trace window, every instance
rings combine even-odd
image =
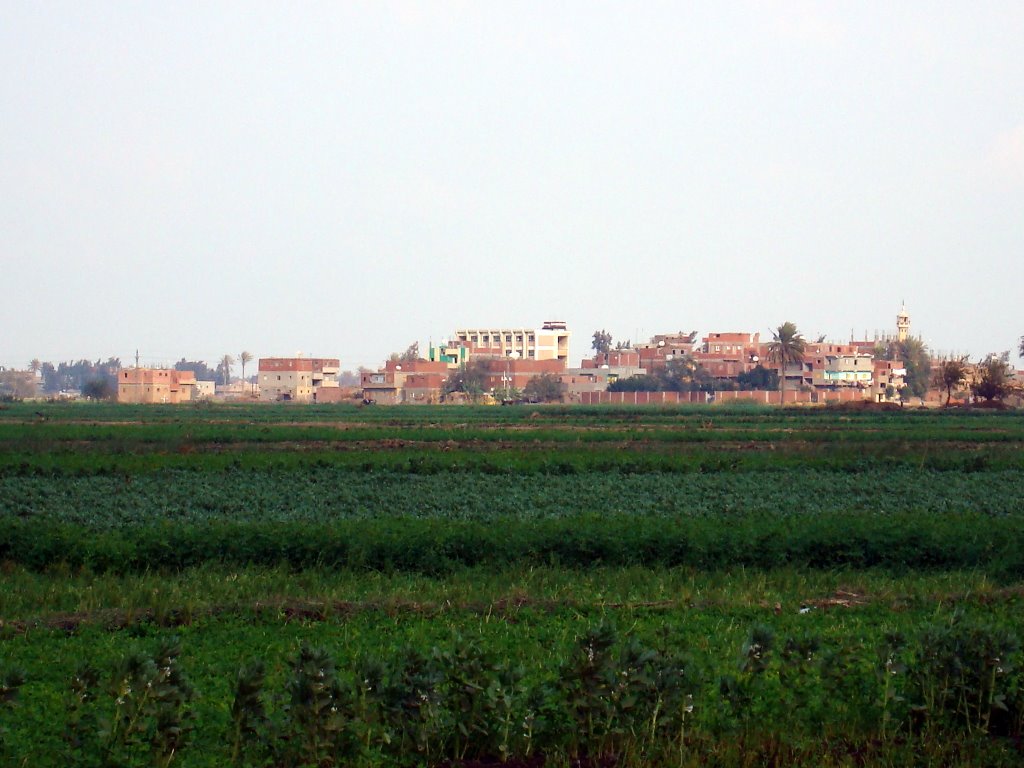
[[[513,335],[509,334],[505,336],[505,339],[506,343],[511,343],[512,341],[512,336]]]
[[[478,337],[477,335],[473,335],[471,336],[471,340],[473,343],[477,343],[478,341]]]

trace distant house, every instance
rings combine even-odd
[[[195,374],[191,371],[179,371],[171,369],[130,368],[121,370],[118,374],[118,403],[163,403],[176,404],[193,400],[196,383]]]
[[[361,382],[363,399],[367,402],[392,405],[405,403],[416,404],[430,404],[439,402],[443,385],[454,366],[444,361],[431,361],[425,360],[401,361],[393,360],[387,362],[383,368],[375,372],[363,372]]]
[[[196,399],[208,400],[214,398],[216,391],[216,385],[215,381],[209,380],[197,380],[195,383],[195,388],[193,394]]]
[[[317,402],[320,390],[339,388],[338,375],[341,362],[337,359],[298,357],[300,358],[260,358],[258,371],[259,397],[260,401],[274,401]],[[337,401],[334,397],[328,395],[325,400]]]
[[[695,360],[708,371],[711,377],[718,380],[735,382],[741,374],[747,373],[760,365],[764,354],[759,333],[714,332],[704,337],[699,349],[694,353]]]
[[[649,343],[635,345],[633,349],[638,356],[638,366],[643,368],[650,373],[674,360],[683,359],[694,353],[695,349],[696,332],[685,333],[680,331],[676,333],[660,334],[652,337]]]

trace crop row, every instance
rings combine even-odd
[[[780,635],[768,625],[753,626],[729,671],[718,669],[704,656],[664,635],[652,642],[619,633],[607,622],[586,627],[560,657],[545,656],[543,667],[517,647],[502,650],[472,635],[457,634],[427,648],[407,644],[349,658],[327,648],[304,644],[281,665],[277,659],[248,658],[231,680],[210,681],[210,691],[196,691],[175,639],[116,654],[111,663],[81,662],[60,693],[13,668],[0,673],[0,708],[24,707],[27,715],[4,718],[13,724],[0,732],[0,755],[13,764],[105,766],[116,765],[436,765],[473,760],[543,764],[688,765],[707,762],[797,764],[842,763],[857,755],[892,764],[905,760],[947,765],[954,758],[991,765],[1016,763],[1024,724],[1024,693],[1019,636],[1015,627],[956,617],[952,622],[914,626],[912,634],[888,632],[872,647],[855,637],[827,638],[808,632]],[[40,719],[59,702],[60,716]],[[31,697],[36,692],[47,700],[37,707]],[[201,699],[209,720],[197,717]]]
[[[1014,443],[964,448],[898,442],[866,444],[765,444],[759,447],[637,443],[548,445],[544,444],[513,445],[458,443],[433,446],[404,442],[328,447],[314,443],[278,443],[229,447],[182,445],[153,445],[148,451],[138,446],[21,446],[9,451],[0,450],[0,477],[54,476],[63,477],[112,475],[123,477],[177,468],[194,472],[218,472],[239,469],[281,471],[328,467],[366,472],[389,471],[416,475],[482,473],[490,475],[566,475],[594,472],[625,474],[675,474],[816,469],[848,473],[899,468],[915,468],[957,473],[991,470],[1024,470],[1024,452]]]
[[[313,466],[303,471],[230,470],[225,472],[162,471],[132,475],[40,476],[0,476],[0,518],[18,518],[76,524],[99,530],[141,525],[199,523],[211,520],[269,522],[305,521],[322,523],[350,519],[415,518],[492,521],[574,517],[585,513],[641,517],[721,517],[760,515],[794,518],[839,512],[854,515],[885,515],[907,511],[938,516],[983,513],[994,516],[1019,514],[1024,473],[1016,470],[945,472],[902,466],[843,473],[804,468],[763,472],[617,473],[585,472],[544,476],[471,472],[418,473],[350,471],[342,468]]]
[[[1005,428],[1021,422],[1021,414],[978,410],[900,409],[877,411],[842,408],[791,408],[763,407],[752,404],[664,406],[660,407],[551,405],[518,408],[422,406],[409,407],[367,408],[339,405],[198,403],[190,405],[137,405],[102,403],[26,403],[0,405],[0,423],[40,422],[93,423],[163,423],[167,424],[246,423],[265,425],[312,425],[330,423],[368,424],[402,426],[548,424],[595,426],[637,424],[690,424],[779,425],[798,429],[810,425],[858,424],[865,428],[893,425],[973,425],[977,428],[1001,425]]]
[[[272,565],[285,564],[293,568],[339,567],[388,572],[446,573],[463,567],[555,564],[578,569],[599,565],[691,567],[709,570],[745,566],[767,569],[788,565],[803,568],[974,569],[1003,579],[1024,576],[1024,529],[1017,516],[995,516],[975,513],[938,516],[928,513],[899,512],[875,515],[836,512],[794,517],[739,514],[725,518],[609,514],[529,520],[508,519],[497,521],[397,518],[334,521],[329,523],[212,521],[203,523],[160,522],[105,531],[52,521],[8,517],[0,522],[0,560],[41,571],[59,564],[101,572],[127,573],[156,568],[181,569],[209,562]]]
[[[488,425],[421,425],[353,424],[262,425],[257,423],[235,422],[221,424],[201,423],[88,424],[49,423],[15,424],[0,422],[0,446],[30,445],[38,448],[61,443],[94,444],[98,446],[153,445],[260,444],[305,441],[339,444],[402,440],[423,443],[471,442],[482,443],[581,443],[624,442],[706,444],[738,442],[771,443],[805,442],[816,443],[889,443],[894,441],[993,444],[1024,442],[1024,421],[1008,418],[1003,422],[990,425],[962,422],[892,423],[878,429],[856,422],[773,424],[758,423],[745,425],[716,423],[711,418],[703,423],[681,422],[674,424],[633,423],[621,425],[606,423],[590,427],[572,423],[562,424],[532,423]]]

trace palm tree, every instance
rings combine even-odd
[[[240,352],[239,359],[241,366],[242,372],[242,376],[243,384],[245,381],[245,368],[247,364],[253,360],[253,354],[247,351]]]
[[[221,369],[224,385],[230,385],[230,371],[231,367],[235,362],[235,358],[227,353],[222,359],[218,367]]]
[[[781,400],[784,404],[784,398],[786,378],[786,369],[789,365],[802,363],[806,345],[805,341],[793,322],[786,321],[773,332],[773,341],[768,344],[767,351],[768,360],[781,367],[780,383],[781,387]]]
[[[39,371],[41,370],[42,364],[40,360],[34,358],[30,361],[29,365],[29,369],[32,373],[34,377],[38,376]]]

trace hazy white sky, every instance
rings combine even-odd
[[[575,334],[573,361],[588,352],[592,330],[605,327],[618,339],[671,331],[761,331],[792,319],[808,337],[891,330],[902,298],[917,332],[937,350],[983,353],[1014,348],[1024,326],[1024,3],[1020,2],[449,2],[14,2],[0,8],[0,364],[24,368],[29,361],[140,355],[149,365],[251,351],[258,356],[305,354],[341,357],[343,368],[376,364],[414,340],[441,339],[463,325],[539,325],[546,319],[566,320]]]

